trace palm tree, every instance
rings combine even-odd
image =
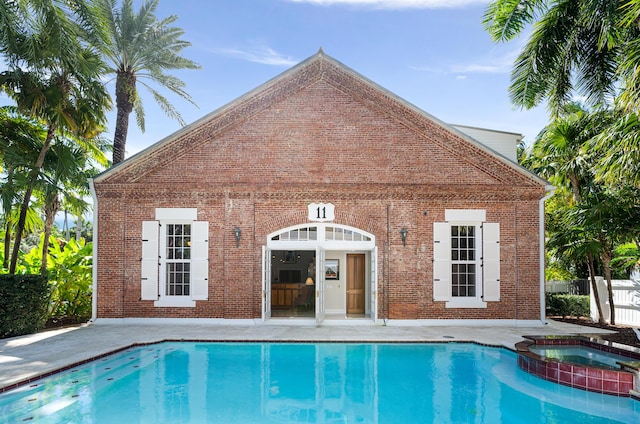
[[[621,25],[623,15],[619,8],[621,0],[494,0],[488,5],[482,23],[495,41],[508,41],[521,34],[525,27],[536,20],[530,38],[515,62],[511,77],[510,93],[513,104],[530,109],[546,99],[553,114],[558,114],[576,93],[584,95],[590,105],[609,105],[616,94],[617,73],[625,41],[637,36],[637,30],[623,29]]]
[[[10,106],[0,107],[0,120],[4,123],[0,127],[0,167],[4,173],[4,177],[0,182],[0,201],[2,205],[2,212],[5,234],[4,239],[3,268],[9,268],[11,240],[18,220],[20,201],[24,193],[31,164],[35,162],[41,146],[41,140],[46,136],[46,129],[29,119],[17,113],[16,108]],[[25,231],[32,231],[40,225],[40,220],[36,211],[30,207],[25,220]]]
[[[621,180],[640,188],[640,120],[638,114],[633,112],[626,114],[618,113],[615,122],[595,139],[592,148],[600,155],[597,169],[597,177],[610,184],[617,185]]]
[[[37,15],[30,21],[30,25],[21,27],[22,33],[17,36],[15,47],[11,49],[4,45],[1,50],[8,65],[6,70],[0,74],[0,88],[15,101],[18,109],[23,113],[42,123],[46,129],[46,135],[36,160],[31,164],[18,219],[9,272],[15,273],[21,240],[32,194],[48,151],[59,135],[67,132],[76,134],[88,140],[98,135],[104,127],[105,121],[104,111],[109,107],[109,98],[99,78],[104,72],[102,60],[91,47],[81,42],[80,37],[84,33],[64,13],[63,8],[55,6],[52,2],[37,1],[38,8],[29,9]]]
[[[594,181],[593,157],[589,142],[606,128],[614,118],[605,111],[594,111],[590,112],[580,105],[575,103],[571,103],[563,107],[563,112],[546,127],[542,131],[534,143],[530,155],[525,161],[526,166],[531,170],[549,180],[556,186],[567,188],[572,194],[574,204],[582,199],[582,192]]]
[[[628,112],[637,112],[640,107],[640,76],[638,71],[640,70],[640,37],[631,37],[625,47],[625,53],[620,68],[620,73],[624,82],[624,89],[620,97],[620,103],[622,108]],[[622,23],[623,27],[630,31],[633,29],[634,31],[640,29],[640,1],[636,0],[630,0],[621,6],[623,17]]]
[[[199,65],[181,55],[182,50],[191,44],[179,38],[185,33],[182,29],[171,26],[178,18],[174,15],[159,21],[154,14],[159,0],[146,0],[136,14],[133,9],[133,0],[123,0],[121,8],[117,9],[117,0],[98,0],[106,25],[108,37],[101,46],[102,52],[110,67],[109,72],[115,74],[116,83],[115,93],[117,113],[113,146],[113,165],[124,160],[130,113],[135,110],[137,123],[141,130],[145,129],[144,111],[138,92],[137,83],[141,84],[151,92],[156,101],[168,116],[178,121],[181,125],[185,124],[180,114],[162,94],[143,81],[147,80],[166,88],[195,105],[185,88],[184,82],[165,72],[170,70],[191,69],[199,69]]]
[[[41,185],[39,192],[41,194],[45,218],[41,267],[41,274],[46,276],[47,268],[47,259],[49,251],[49,241],[55,218],[59,211],[63,199],[78,198],[89,195],[88,179],[97,173],[96,164],[106,165],[107,161],[106,155],[101,151],[94,149],[87,151],[81,147],[86,144],[69,138],[52,146],[51,152],[43,166]]]
[[[577,215],[574,207],[569,206],[568,202],[561,202],[556,202],[557,207],[554,211],[553,219],[549,219],[549,225],[547,230],[550,234],[546,244],[553,256],[562,261],[570,260],[576,263],[586,259],[588,269],[588,273],[598,313],[599,321],[602,324],[606,324],[602,310],[599,293],[597,289],[595,265],[599,249],[598,244],[593,235],[578,222]],[[562,195],[562,189],[553,196],[556,197]]]
[[[547,244],[560,260],[564,255],[576,261],[586,258],[591,284],[600,310],[595,278],[595,263],[597,256],[603,254],[602,244],[591,227],[585,228],[586,224],[575,217],[576,205],[584,205],[583,199],[595,190],[601,190],[595,180],[594,164],[595,160],[590,147],[591,140],[596,136],[612,121],[613,117],[605,111],[590,112],[577,104],[571,103],[563,107],[562,115],[553,120],[540,134],[533,145],[529,156],[523,163],[531,170],[546,178],[559,188],[553,198],[562,198],[559,202],[551,203],[547,206],[556,208],[547,220],[548,225],[547,229],[551,235]]]

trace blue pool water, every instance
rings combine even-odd
[[[589,348],[584,346],[554,346],[542,345],[538,346],[534,345],[528,349],[532,352],[549,359],[564,360],[583,365],[602,368],[620,370],[620,367],[616,362],[630,362],[635,360],[624,356]]]
[[[0,395],[0,422],[24,423],[386,423],[640,423],[640,401],[582,391],[544,381],[520,370],[516,362],[516,354],[506,349],[459,343],[427,344],[347,344],[203,343],[175,342],[133,348]]]

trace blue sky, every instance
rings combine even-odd
[[[202,69],[174,73],[184,81],[198,108],[167,91],[163,91],[189,124],[242,95],[314,54],[322,47],[325,53],[444,122],[521,133],[529,143],[549,120],[544,106],[526,112],[510,105],[507,88],[512,64],[525,40],[519,39],[509,43],[494,44],[482,27],[482,17],[488,1],[479,0],[161,0],[156,15],[161,18],[174,14],[179,17],[175,24],[185,30],[184,38],[193,44],[182,53],[201,65]],[[141,91],[146,114],[146,133],[140,133],[131,114],[127,149],[128,157],[178,130],[180,125],[166,117],[147,91]],[[114,112],[110,117],[110,126],[116,121]],[[111,140],[114,131],[110,127],[107,137]],[[135,7],[139,7],[142,0],[136,0]],[[113,94],[113,82],[109,88]]]

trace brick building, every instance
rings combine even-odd
[[[416,108],[320,51],[286,72],[94,178],[95,218],[94,319],[121,318],[190,318],[304,321],[308,323],[350,319],[377,322],[389,320],[477,320],[507,323],[541,320],[541,212],[546,183],[488,146]]]

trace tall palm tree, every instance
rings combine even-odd
[[[161,20],[157,19],[155,15],[159,0],[145,0],[136,15],[133,9],[133,0],[123,0],[121,8],[117,8],[117,0],[98,0],[106,25],[107,38],[101,46],[103,54],[110,67],[109,71],[115,75],[116,82],[115,93],[117,113],[113,146],[113,165],[124,160],[130,113],[135,110],[137,124],[143,132],[145,125],[143,105],[139,97],[137,83],[141,84],[151,92],[156,101],[168,116],[178,121],[181,125],[185,124],[180,114],[164,95],[143,81],[148,80],[171,91],[195,105],[185,88],[185,83],[175,76],[169,75],[165,71],[185,69],[198,69],[200,65],[180,55],[182,50],[192,44],[181,39],[185,31],[171,25],[177,20],[177,16],[173,15]]]
[[[508,41],[521,34],[528,24],[535,23],[528,41],[514,64],[509,91],[513,103],[521,107],[530,108],[538,105],[546,99],[553,114],[559,113],[564,105],[571,101],[574,94],[584,95],[589,105],[601,105],[610,104],[617,93],[618,70],[625,41],[637,36],[637,30],[622,30],[621,25],[623,14],[620,9],[622,0],[493,0],[486,9],[483,24],[495,41]]]

